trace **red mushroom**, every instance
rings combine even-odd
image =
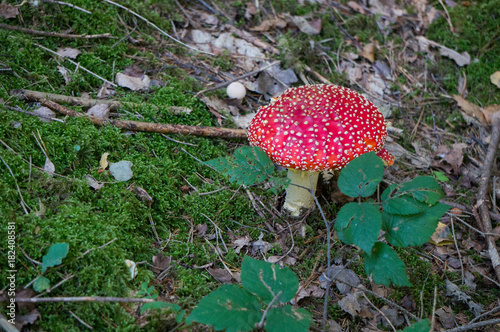
[[[389,165],[393,164],[394,158],[383,146],[387,133],[384,117],[373,104],[355,91],[340,86],[322,85],[311,85],[288,89],[268,105],[261,107],[248,128],[248,138],[251,146],[260,146],[274,162],[289,169],[288,174],[291,182],[287,189],[284,207],[293,216],[299,216],[301,208],[311,209],[315,207],[314,200],[309,191],[295,185],[297,185],[315,190],[318,177],[320,171],[339,170],[346,166],[350,161],[364,153],[374,151]]]

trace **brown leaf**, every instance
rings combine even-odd
[[[15,321],[16,323],[15,325],[20,328],[28,324],[34,324],[37,319],[41,317],[40,313],[36,308],[29,313],[24,315],[16,315]]]
[[[373,63],[375,60],[375,47],[374,43],[369,43],[364,45],[362,53],[362,56],[367,59],[371,62]]]
[[[311,35],[316,35],[320,33],[321,31],[321,23],[322,23],[321,19],[317,19],[313,20],[310,23],[305,17],[299,16],[290,16],[290,19],[292,23],[298,27],[300,31],[306,34]]]
[[[170,265],[172,260],[171,257],[167,256],[160,252],[158,255],[154,256],[153,256],[152,260],[153,264],[157,270],[158,274],[159,273],[167,269]]]
[[[283,20],[279,18],[275,18],[273,19],[265,20],[259,25],[255,27],[249,29],[249,30],[254,31],[263,32],[268,31],[275,28],[279,28],[281,29],[286,27],[287,23]]]
[[[438,47],[441,55],[448,57],[455,61],[460,67],[470,64],[471,58],[467,52],[459,53],[436,42],[430,40],[423,36],[417,36],[416,38],[418,41],[420,49],[427,52],[429,51],[429,46]]]
[[[195,228],[197,232],[197,236],[199,237],[203,237],[206,233],[208,229],[208,227],[206,223],[202,224],[199,224],[195,226]]]
[[[235,246],[235,253],[239,253],[244,246],[249,246],[251,240],[252,240],[250,236],[248,235],[244,236],[246,237],[241,237],[233,241],[233,245]]]
[[[486,119],[484,115],[481,111],[480,107],[474,104],[469,102],[459,95],[453,95],[453,97],[457,103],[460,108],[469,116],[475,117],[477,119],[483,124],[487,124]]]
[[[85,113],[88,115],[103,119],[105,119],[109,118],[110,106],[109,104],[98,104],[93,106]]]
[[[87,182],[89,186],[95,190],[100,190],[104,184],[104,183],[98,181],[90,175],[85,175],[85,177],[84,177]]]
[[[136,185],[133,182],[127,189],[133,192],[143,201],[147,201],[149,206],[154,202],[153,198],[149,195],[147,191],[141,187]]]
[[[434,156],[441,158],[438,162],[434,161],[433,166],[439,167],[445,169],[449,174],[449,171],[446,166],[442,164],[443,161],[450,165],[453,170],[453,174],[458,174],[461,166],[463,162],[463,150],[469,146],[464,143],[454,143],[451,150],[448,146],[444,145],[439,146],[434,153]]]
[[[354,1],[349,1],[347,4],[350,8],[361,13],[361,14],[365,14],[366,13],[363,7]]]
[[[217,268],[208,268],[207,270],[210,274],[213,277],[221,283],[230,284],[233,278],[231,274],[225,269]]]
[[[16,17],[19,13],[18,7],[11,4],[7,4],[6,1],[7,0],[5,0],[1,3],[0,4],[0,17],[3,17],[7,19]]]
[[[454,242],[450,239],[452,235],[451,236],[451,231],[448,225],[439,222],[437,228],[435,232],[431,237],[430,242],[438,246],[443,246],[454,243]]]

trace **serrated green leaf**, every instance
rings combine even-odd
[[[429,319],[424,319],[412,325],[408,327],[407,327],[403,330],[398,330],[398,332],[429,332],[431,327],[429,321]]]
[[[244,288],[250,292],[256,295],[262,300],[267,303],[271,302],[274,297],[282,290],[282,294],[277,300],[284,303],[290,301],[296,294],[299,285],[298,278],[292,270],[286,266],[282,268],[275,264],[270,263],[254,259],[248,256],[245,256],[242,263],[241,270],[241,281]]]
[[[253,330],[262,317],[261,307],[261,303],[258,298],[246,290],[237,285],[224,285],[201,299],[197,307],[191,312],[186,321],[189,325],[192,321],[213,326],[215,330],[222,330],[226,329],[226,332],[249,331]]]
[[[403,184],[399,186],[397,191],[394,195],[394,197],[405,195],[409,195],[421,202],[423,202],[429,205],[433,205],[437,203],[440,199],[444,197],[441,187],[437,181],[431,176],[418,176],[410,181]]]
[[[177,312],[182,309],[179,305],[172,303],[165,302],[161,301],[154,301],[156,302],[151,302],[143,304],[141,310],[141,314],[142,314],[147,310],[158,309],[169,308],[175,311],[176,312]]]
[[[262,149],[258,147],[243,146],[235,151],[232,157],[212,159],[203,163],[228,176],[230,181],[240,185],[250,186],[261,182],[268,181],[273,182],[274,186],[270,189],[274,192],[277,192],[277,189],[286,186],[289,181],[287,178],[282,178],[271,175],[276,171],[273,163]]]
[[[388,186],[382,193],[380,199],[382,202],[387,200],[391,197],[391,193],[392,195],[394,191],[398,186],[398,185],[399,184],[395,183]]]
[[[390,198],[383,202],[382,206],[385,211],[392,214],[409,215],[416,214],[422,212],[428,205],[424,205],[414,198],[408,195],[402,195],[396,197]]]
[[[302,308],[294,308],[290,305],[286,305],[281,308],[279,307],[274,307],[269,310],[266,318],[265,327],[266,332],[307,332],[311,321],[311,314],[306,310]]]
[[[339,189],[346,195],[352,197],[368,197],[374,193],[383,176],[383,162],[373,151],[362,155],[352,160],[347,166],[343,168],[339,175],[338,184]]]
[[[398,256],[396,252],[389,246],[378,241],[374,246],[370,254],[364,253],[365,265],[365,269],[367,274],[372,276],[375,283],[384,285],[390,287],[391,280],[394,285],[401,286],[411,286],[406,273],[406,267],[403,261]]]
[[[380,212],[378,210],[377,206],[367,203],[348,203],[341,208],[337,216],[337,220],[335,223],[335,229],[340,240],[347,244],[352,244],[356,245],[366,252],[371,252],[372,248],[376,241],[380,231],[382,223]]]
[[[427,242],[435,231],[438,223],[441,218],[448,210],[450,206],[440,203],[430,207],[422,203],[416,202],[421,205],[423,210],[421,213],[412,215],[394,215],[384,210],[382,214],[382,228],[386,232],[385,236],[388,242],[393,245],[398,247],[417,246],[422,245]]]
[[[33,284],[33,289],[37,292],[41,292],[49,288],[50,288],[50,282],[48,278],[42,276],[35,280],[35,281]]]
[[[65,258],[69,250],[69,244],[67,243],[56,243],[50,247],[48,253],[42,257],[42,273],[45,272],[48,267],[56,266],[62,263],[62,259]]]

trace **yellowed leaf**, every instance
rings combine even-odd
[[[498,71],[496,72],[490,76],[490,79],[492,83],[496,85],[496,86],[500,88],[500,71]]]
[[[108,154],[107,152],[103,154],[101,158],[100,163],[101,170],[105,170],[108,166],[109,162],[108,164],[107,157],[109,156],[109,152]]]
[[[362,56],[367,59],[371,62],[373,63],[375,60],[375,56],[374,51],[375,53],[375,47],[373,43],[368,43],[363,47]]]
[[[451,240],[452,235],[449,226],[443,223],[439,222],[437,228],[435,232],[431,237],[430,242],[438,246],[443,246],[447,245],[452,244],[454,243],[452,239]]]
[[[469,102],[459,95],[453,95],[453,97],[457,103],[460,108],[469,116],[475,117],[477,119],[483,124],[487,124],[487,122],[485,116],[481,110],[479,106]]]

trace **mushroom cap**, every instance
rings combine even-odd
[[[319,84],[292,88],[287,90],[268,105],[261,107],[248,128],[248,138],[251,146],[260,146],[274,162],[288,168],[311,171],[337,170],[341,169],[353,159],[364,153],[375,151],[390,166],[395,158],[382,147],[387,135],[387,130],[383,116],[372,103],[355,91],[340,86]]]

